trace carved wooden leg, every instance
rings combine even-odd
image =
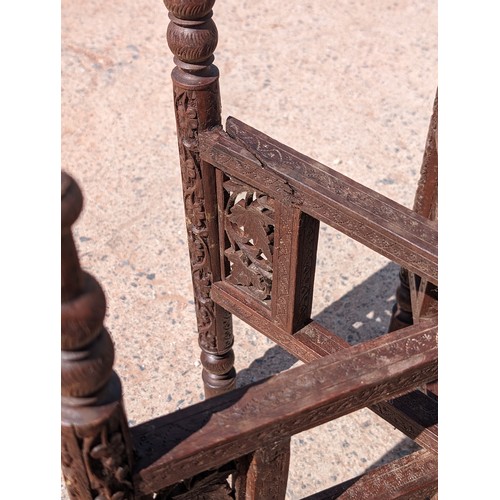
[[[122,401],[120,380],[113,370],[114,348],[109,334],[103,325],[106,308],[104,293],[95,279],[81,270],[71,230],[71,226],[79,215],[83,202],[81,191],[71,177],[62,172],[62,258],[61,289],[62,311],[61,322],[62,370],[62,468],[68,493],[71,498],[80,500],[129,499],[133,498],[131,471],[132,461],[132,451],[128,425]]]
[[[235,379],[232,326],[231,315],[211,300],[210,295],[211,285],[220,279],[220,267],[215,180],[215,168],[199,159],[198,133],[204,130],[221,126],[218,69],[212,63],[214,59],[213,52],[217,44],[217,30],[212,18],[212,6],[216,0],[164,0],[171,20],[167,33],[168,44],[174,55],[175,68],[172,73],[179,151],[194,294],[199,336],[199,344],[202,350],[203,378],[206,397],[228,392],[234,387]]]

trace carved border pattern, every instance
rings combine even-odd
[[[293,233],[292,229],[293,222],[291,217],[286,217],[287,212],[281,209],[279,211],[279,244],[278,253],[276,257],[277,262],[278,274],[277,284],[278,286],[275,317],[277,321],[282,327],[286,328],[289,313],[290,295],[291,264],[290,260],[291,256],[292,241]]]
[[[265,183],[276,199],[287,205],[302,205],[302,209],[330,225],[332,221],[336,224],[338,230],[368,246],[384,249],[384,255],[395,261],[409,262],[428,276],[437,281],[437,265],[386,236],[374,230],[364,223],[348,216],[339,209],[334,208],[329,204],[323,203],[318,199],[314,203],[308,200],[304,200],[285,180],[280,178],[278,173],[272,174],[267,174],[261,166],[229,156],[226,151],[215,148],[212,154],[216,164],[220,166],[227,173],[236,167],[242,177],[246,177],[245,181],[250,184],[255,183],[260,185]]]
[[[198,118],[196,96],[196,92],[174,87],[174,98],[179,136],[179,146],[181,170],[183,182],[183,191],[191,266],[199,339],[201,347],[210,351],[217,351],[217,341],[215,329],[215,305],[210,296],[210,289],[213,282],[213,278],[209,254],[208,231],[199,154],[196,150],[198,131]]]
[[[437,186],[438,178],[438,156],[437,145],[438,123],[438,94],[436,92],[431,119],[429,126],[423,157],[422,166],[415,196],[413,209],[418,213],[427,217],[431,220],[437,220],[438,200],[437,202],[438,191]],[[426,199],[430,193],[426,194],[427,184],[431,178],[434,181],[431,199]]]
[[[229,194],[224,208],[224,229],[229,245],[225,250],[224,254],[230,263],[230,273],[224,279],[240,287],[248,293],[268,305],[271,298],[273,271],[274,237],[274,200],[267,195],[234,178],[229,178],[223,184],[223,188]]]
[[[382,401],[387,398],[387,394],[391,394],[392,399],[411,390],[420,383],[431,379],[437,372],[437,366],[433,364],[409,375],[402,375],[395,379],[359,391],[355,396],[349,395],[324,407],[311,410],[307,415],[295,417],[291,423],[287,421],[286,428],[307,428],[310,422],[312,426],[319,425],[318,420],[325,418],[325,421],[345,415],[359,408],[370,406],[376,402]],[[259,395],[258,399],[251,399],[243,405],[233,409],[232,416],[237,415],[243,419],[248,419],[262,414],[266,408],[266,415],[271,416],[276,412],[282,411],[283,405],[289,401],[293,401],[296,396],[294,388],[289,387],[278,394],[270,392],[263,398]],[[301,383],[305,386],[309,386],[312,392],[316,386],[328,379],[329,374],[320,371],[313,376],[303,377]],[[351,369],[350,360],[341,364],[346,366],[346,374]],[[277,430],[276,438],[287,435]]]
[[[395,209],[387,203],[373,203],[371,195],[355,187],[348,185],[346,181],[354,182],[348,178],[324,165],[317,163],[317,168],[307,168],[300,155],[294,156],[292,152],[279,147],[279,145],[261,141],[253,134],[248,133],[232,121],[228,131],[231,136],[230,128],[237,131],[236,140],[247,148],[250,144],[250,151],[260,162],[268,160],[277,171],[282,164],[292,167],[294,172],[316,183],[324,189],[341,197],[345,202],[350,203],[362,209],[378,215],[386,220],[401,224],[411,233],[425,241],[432,241],[433,235],[423,227],[416,224],[411,215]]]

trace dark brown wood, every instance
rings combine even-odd
[[[285,499],[290,455],[290,436],[368,406],[425,449],[309,497],[354,499],[425,498],[437,492],[437,401],[417,389],[437,378],[437,95],[413,210],[410,210],[231,117],[222,131],[217,67],[213,64],[218,32],[212,18],[213,0],[164,0],[171,20],[166,37],[176,66],[172,73],[180,163],[190,258],[206,401],[141,424],[129,431],[122,400],[120,382],[113,369],[114,351],[111,339],[103,324],[106,308],[103,292],[96,280],[81,270],[71,228],[82,208],[83,196],[72,178],[62,173],[62,466],[70,498],[113,500],[134,498],[166,500]],[[330,225],[402,266],[394,323],[411,320],[414,324],[354,347],[310,319],[311,313],[319,221]],[[307,364],[236,391],[231,316],[235,314]]]
[[[302,212],[300,209],[276,202],[276,214],[277,222],[276,227],[272,306],[273,320],[281,328],[290,334],[294,333],[310,322],[313,294],[317,247],[319,231],[319,221]]]
[[[144,499],[154,498],[156,500],[234,500],[234,490],[230,485],[228,481],[228,476],[237,474],[236,464],[233,461],[218,468],[208,470],[170,486],[160,491],[155,493],[154,497],[150,495],[146,495]]]
[[[438,312],[438,289],[436,285],[430,283],[419,275],[402,267],[400,274],[400,282],[396,294],[396,302],[394,306],[389,327],[390,332],[421,320],[437,316]],[[436,91],[432,115],[430,120],[419,180],[415,196],[413,211],[433,221],[437,221],[438,211],[438,91]],[[427,391],[437,397],[438,391],[438,384],[436,380],[427,386]]]
[[[205,393],[207,397],[231,390],[235,382],[232,323],[230,314],[212,301],[210,291],[212,284],[220,279],[219,237],[214,168],[200,159],[198,137],[202,131],[221,127],[219,84],[219,71],[213,63],[213,53],[217,44],[217,29],[211,17],[214,0],[185,1],[175,0],[165,0],[171,22],[168,27],[167,38],[176,66],[172,73],[180,161],[194,294],[198,328]]]
[[[423,450],[401,458],[362,475],[323,491],[309,496],[302,500],[330,500],[334,499],[351,500],[386,500],[405,499],[422,500],[429,499],[437,493],[438,483],[438,470],[437,455]]]
[[[290,333],[299,329],[310,321],[319,225],[319,221],[307,215],[297,208],[286,205],[236,178],[218,173],[218,185],[220,240],[224,244],[221,248],[221,257],[225,262],[222,268],[222,279],[248,294],[253,306],[266,316],[264,306],[271,311],[271,317],[282,328]]]
[[[274,200],[266,195],[234,178],[224,177],[219,188],[220,197],[219,206],[220,223],[224,231],[224,245],[222,256],[227,262],[226,269],[223,279],[235,285],[269,308],[274,271],[273,267],[275,240],[274,236],[275,216]]]
[[[243,292],[227,282],[221,282],[214,285],[212,291],[212,296],[214,301],[226,308],[233,314],[237,316],[258,331],[264,334],[269,338],[284,348],[299,359],[305,361],[311,361],[317,358],[315,347],[304,344],[293,335],[279,326],[267,315],[262,314],[255,308],[252,300]]]
[[[220,303],[232,313],[260,332],[265,335],[302,361],[307,363],[351,346],[340,337],[313,321],[294,334],[290,335],[265,316],[260,314],[253,308],[246,295],[233,288],[227,283],[215,283],[212,295],[216,302]],[[434,402],[432,407],[436,418],[429,424],[418,410],[420,398],[418,393],[404,403],[395,406],[391,401],[383,402],[370,408],[409,437],[427,449],[437,452],[437,406]],[[426,404],[431,404],[428,400]]]
[[[437,287],[428,282],[417,273],[408,272],[408,269],[403,267],[400,273],[400,283],[396,295],[396,303],[393,310],[389,331],[407,326],[420,318],[427,318],[437,315]],[[432,115],[430,120],[419,179],[414,202],[413,211],[433,221],[437,221],[438,205],[438,92],[436,91]]]
[[[437,224],[399,204],[299,153],[235,119],[227,120],[228,135],[220,130],[207,131],[199,136],[201,157],[226,173],[236,177],[285,204],[298,207],[305,213],[335,228],[379,253],[435,284],[438,282],[437,263]]]
[[[422,165],[414,202],[413,210],[431,220],[437,220],[438,212],[438,92],[437,90],[433,105],[433,109],[431,117],[423,156]]]
[[[62,312],[61,319],[61,340],[62,352],[61,375],[62,410],[62,469],[69,497],[75,499],[133,499],[134,495],[131,472],[132,462],[132,448],[126,416],[122,401],[120,380],[113,370],[114,349],[110,336],[103,324],[106,308],[105,299],[102,289],[94,278],[81,270],[71,228],[81,211],[83,200],[79,187],[69,175],[62,172],[61,206],[62,210],[61,285]]]
[[[148,422],[132,429],[137,451],[137,463],[133,481],[140,493],[150,493],[211,467],[216,467],[277,441],[372,404],[401,395],[435,377],[437,372],[437,326],[414,326],[338,352],[332,355],[272,377],[264,383],[257,383]]]

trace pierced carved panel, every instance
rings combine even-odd
[[[234,178],[227,178],[223,183],[225,197],[224,216],[224,228],[227,244],[224,254],[229,263],[229,271],[224,279],[242,288],[247,292],[265,304],[270,305],[273,270],[274,239],[275,219],[274,199],[265,194]]]

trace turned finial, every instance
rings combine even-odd
[[[80,214],[83,206],[83,199],[81,191],[73,178],[66,173],[62,171],[61,184],[61,229],[62,235],[61,276],[62,283],[61,288],[62,300],[69,300],[80,292],[81,285],[81,270],[76,250],[71,233],[71,227]]]
[[[81,269],[71,227],[77,219],[83,207],[83,196],[75,180],[68,173],[62,172],[61,196],[62,222],[61,236],[62,240],[61,325],[61,421],[62,438],[61,442],[62,468],[69,497],[74,500],[81,499],[134,499],[131,471],[132,463],[132,448],[126,416],[122,402],[120,379],[113,370],[114,348],[109,333],[103,325],[106,309],[105,296],[99,284],[92,276]]]
[[[167,31],[167,41],[170,49],[174,55],[174,63],[181,69],[189,73],[200,73],[207,69],[212,63],[214,59],[213,53],[217,45],[218,37],[217,29],[212,17],[212,10],[215,0],[164,0],[165,5],[169,11],[170,22]]]
[[[71,176],[62,171],[61,198],[62,232],[61,261],[61,337],[62,359],[62,396],[74,398],[95,396],[99,390],[105,386],[111,377],[114,357],[114,351],[111,339],[103,325],[106,309],[105,297],[101,287],[93,277],[81,269],[71,229],[72,224],[77,220],[83,205],[83,196],[77,184]]]
[[[164,0],[164,3],[168,10],[175,16],[180,19],[191,20],[197,20],[206,16],[210,13],[215,2],[215,0]]]

